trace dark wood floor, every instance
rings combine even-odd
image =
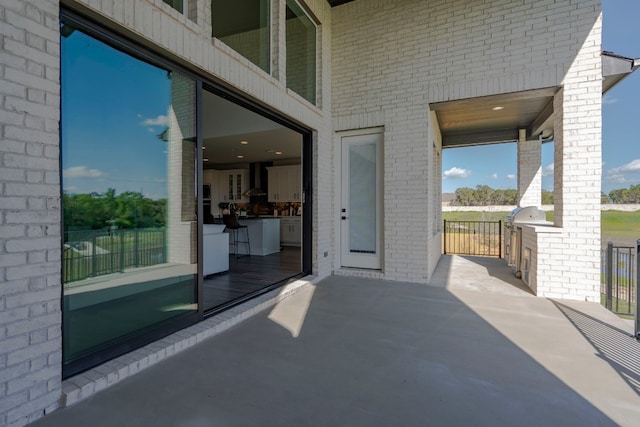
[[[234,255],[230,255],[230,267],[229,271],[205,277],[204,284],[204,310],[209,310],[262,289],[273,284],[290,278],[302,272],[301,251],[299,247],[285,247],[278,253],[265,256],[244,256],[236,259]]]

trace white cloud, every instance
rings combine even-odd
[[[96,178],[100,177],[104,175],[104,173],[96,169],[91,169],[86,166],[76,166],[68,168],[63,171],[63,176],[66,178]]]
[[[507,177],[508,179],[512,180],[516,179],[516,175],[514,174],[508,174]]]
[[[145,126],[168,126],[168,117],[165,115],[158,115],[157,117],[153,118],[148,118],[142,121],[142,125]]]
[[[443,175],[445,178],[456,179],[461,179],[469,177],[471,175],[471,171],[469,170],[456,167],[452,167],[452,168],[444,172]]]
[[[547,176],[553,176],[554,172],[554,163],[552,163],[542,168],[542,176],[546,177]]]
[[[492,179],[496,180],[498,179],[498,175],[497,173],[493,173],[491,176]]]
[[[620,174],[612,174],[607,176],[607,180],[611,182],[616,182],[614,183],[620,184],[624,183],[627,181],[624,175]]]
[[[617,168],[615,168],[611,169],[608,173],[614,175],[622,173],[633,173],[640,172],[640,159],[635,159],[628,163]]]
[[[614,104],[618,102],[618,99],[607,95],[605,95],[602,100],[602,104],[605,105],[610,105]]]

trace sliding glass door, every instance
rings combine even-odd
[[[159,331],[170,332],[177,320],[197,316],[197,289],[196,118],[196,82],[178,73],[141,60],[100,41],[79,29],[71,22],[63,21],[61,29],[62,89],[61,151],[63,206],[63,323],[64,361],[68,374],[84,367],[83,360],[101,360],[101,354],[113,356],[114,352],[130,350],[132,341],[140,342]]]

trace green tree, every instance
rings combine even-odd
[[[475,198],[474,190],[470,188],[466,187],[462,187],[457,189],[456,189],[455,193],[456,197],[451,204],[457,206],[471,206]]]
[[[134,228],[163,227],[166,222],[166,199],[154,200],[145,197],[139,192],[126,192],[116,195],[115,189],[109,189],[103,194],[96,193],[82,194],[63,194],[63,212],[65,229],[101,229],[113,225],[124,228]]]

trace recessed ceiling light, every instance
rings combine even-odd
[[[210,160],[207,158],[203,158],[204,163],[205,162],[208,162]]]
[[[237,155],[237,158],[240,159],[241,159],[245,157],[242,155]]]
[[[280,151],[275,151],[275,154],[277,155],[281,155],[284,154]]]
[[[491,109],[494,111],[499,111],[504,109],[504,107],[502,106],[496,106]]]
[[[202,146],[202,150],[206,150],[206,147],[204,146]]]
[[[267,150],[264,151],[267,153],[275,153],[275,150],[271,149]]]
[[[244,140],[239,142],[243,145],[245,145],[249,144],[249,142]]]

